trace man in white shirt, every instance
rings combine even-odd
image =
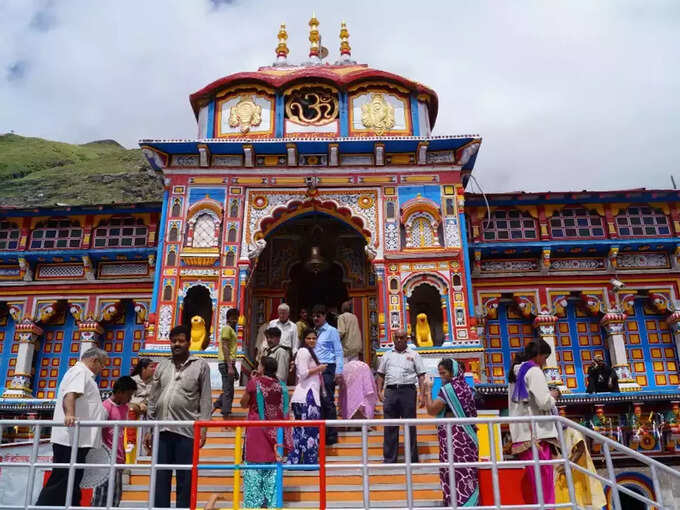
[[[290,306],[282,302],[277,308],[278,314],[278,318],[270,321],[269,328],[275,327],[281,331],[281,336],[279,346],[285,350],[287,358],[284,360],[288,366],[293,355],[297,352],[298,344],[298,332],[297,325],[289,319],[290,313]],[[278,361],[281,363],[282,359]]]
[[[377,386],[380,400],[384,402],[383,411],[385,418],[417,418],[417,403],[416,383],[418,383],[421,397],[421,405],[423,405],[425,367],[418,353],[408,348],[406,331],[400,330],[394,333],[394,348],[390,351],[386,351],[381,358],[377,374]],[[397,459],[399,443],[399,426],[384,426],[384,442],[383,446],[385,463],[396,463]],[[418,463],[418,457],[416,427],[412,426],[410,430],[410,440],[411,462]]]
[[[76,462],[83,463],[90,448],[99,447],[101,443],[101,427],[79,427],[78,445],[74,445],[74,425],[80,420],[104,420],[107,416],[95,378],[99,375],[108,362],[108,354],[101,349],[93,347],[84,352],[80,360],[64,374],[58,388],[53,417],[54,421],[63,422],[65,427],[53,427],[51,433],[54,463],[69,463],[73,445],[77,448]],[[37,506],[65,506],[68,480],[68,468],[54,468],[36,503]],[[83,469],[76,469],[73,482],[72,506],[80,506],[80,482],[83,476]]]

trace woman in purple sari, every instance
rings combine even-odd
[[[464,377],[464,372],[455,360],[448,358],[441,361],[438,366],[438,371],[442,382],[442,386],[436,398],[432,401],[432,380],[426,382],[425,394],[427,411],[431,416],[460,418],[469,417],[477,417],[477,412],[472,391]],[[453,451],[453,460],[458,463],[478,462],[478,441],[475,425],[456,425],[451,428]],[[477,506],[479,499],[477,468],[465,468],[457,467],[455,471],[455,491],[458,507]],[[440,472],[440,481],[443,493],[444,506],[451,506],[451,491],[448,467],[441,467]],[[438,432],[440,451],[439,462],[449,462],[449,457],[446,428],[444,425],[439,425]]]

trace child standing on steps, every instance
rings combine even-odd
[[[123,376],[114,383],[112,396],[105,400],[103,404],[107,412],[106,420],[110,421],[119,420],[128,420],[129,404],[132,397],[137,390],[137,384],[131,376]],[[91,506],[106,506],[108,491],[108,478],[104,483],[94,489]],[[122,479],[123,469],[116,467],[114,478],[113,496],[112,505],[116,507],[120,505],[122,493]],[[116,454],[116,464],[125,464],[124,427],[119,427],[118,434],[118,441]],[[102,432],[102,441],[105,447],[111,450],[113,443],[113,427],[103,427]]]

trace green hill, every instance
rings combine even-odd
[[[81,205],[162,201],[162,177],[152,170],[139,149],[129,150],[112,140],[102,140],[80,145],[75,145],[36,138],[23,137],[13,134],[0,134],[0,207],[48,207],[58,205]]]

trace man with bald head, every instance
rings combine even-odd
[[[416,418],[417,410],[417,401],[416,381],[419,387],[421,398],[421,406],[424,399],[424,389],[425,367],[418,353],[410,349],[407,344],[407,331],[399,330],[394,333],[394,344],[393,349],[384,353],[381,359],[377,372],[377,383],[379,398],[383,403],[383,409],[384,417],[388,419],[397,418]],[[399,426],[385,426],[383,450],[385,463],[397,463],[399,440]],[[410,433],[411,462],[418,462],[416,427],[412,425]]]

